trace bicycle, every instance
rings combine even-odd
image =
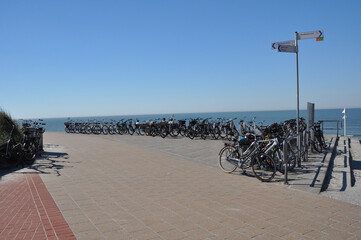
[[[14,124],[13,126],[8,140],[4,143],[0,144],[0,162],[4,161],[5,165],[6,166],[1,166],[4,168],[8,168],[13,166],[17,166],[20,164],[24,167],[23,155],[23,151],[22,144],[20,143],[16,143],[13,137],[15,128]]]
[[[260,148],[259,141],[255,135],[253,141],[250,145],[248,138],[234,139],[232,145],[226,143],[219,153],[219,165],[222,170],[227,173],[233,173],[237,168],[241,168],[244,174],[247,168],[252,168],[253,173],[256,178],[263,182],[267,182],[271,181],[274,177],[276,172],[276,165],[272,157],[267,153],[278,143],[277,141],[269,140],[272,144],[270,148],[263,152]]]

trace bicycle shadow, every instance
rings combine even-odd
[[[28,169],[35,170],[36,173],[43,174],[56,174],[57,176],[61,176],[61,170],[65,168],[71,168],[72,166],[69,161],[66,160],[69,159],[69,155],[67,153],[59,152],[47,151],[43,151],[40,155],[32,165],[28,166]]]
[[[35,174],[33,173],[42,174],[56,174],[57,176],[61,176],[61,170],[65,168],[69,168],[73,167],[68,160],[69,156],[67,153],[59,151],[58,145],[46,144],[44,147],[45,151],[40,152],[35,161],[32,165],[17,166],[9,169],[0,169],[0,181],[5,175],[12,174]],[[53,149],[56,151],[51,151]]]

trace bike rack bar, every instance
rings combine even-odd
[[[303,161],[308,161],[308,151],[309,147],[308,142],[308,137],[310,136],[310,132],[306,130],[304,130],[303,133],[303,139],[304,153],[304,157]]]
[[[297,134],[289,137],[283,141],[283,161],[285,169],[285,175],[284,184],[288,184],[288,155],[288,149],[287,143],[296,138],[299,138],[300,134],[300,133]],[[298,149],[298,151],[297,156],[300,152],[300,149]],[[298,156],[296,157],[298,158]],[[298,159],[296,160],[298,161]]]

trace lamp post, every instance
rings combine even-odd
[[[342,119],[344,119],[344,137],[346,137],[347,136],[346,131],[346,121],[347,117],[346,114],[346,110],[344,107],[344,110],[342,112],[344,115]]]

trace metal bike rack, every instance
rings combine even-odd
[[[285,174],[284,184],[288,184],[288,166],[287,168],[288,162],[288,143],[292,140],[296,138],[297,138],[299,142],[300,138],[298,137],[302,134],[300,133],[297,134],[289,137],[283,141],[283,161],[285,169]],[[298,151],[296,155],[297,159],[296,159],[298,163],[298,157],[300,152],[300,148],[298,145],[297,148]]]
[[[303,146],[304,150],[303,148],[304,152],[303,161],[308,161],[308,153],[309,145],[308,140],[310,135],[310,131],[304,130],[303,133]]]

